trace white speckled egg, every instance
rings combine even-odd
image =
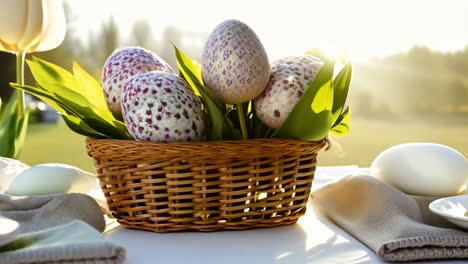
[[[318,58],[308,55],[302,56],[296,56],[288,57],[275,61],[271,66],[271,76],[268,84],[265,90],[256,98],[254,103],[257,116],[266,126],[277,129],[282,125],[302,96],[307,90],[309,86],[313,81],[324,63]]]
[[[246,102],[255,98],[264,90],[268,82],[270,75],[270,67],[268,57],[262,43],[253,30],[247,25],[240,21],[231,19],[223,22],[217,26],[209,36],[203,52],[201,72],[204,84],[213,92],[220,101],[229,104],[236,104]]]
[[[468,178],[468,163],[464,156],[452,148],[444,145],[429,143],[409,143],[394,146],[384,151],[377,156],[372,164],[372,171],[376,177],[387,183],[396,187],[407,194],[429,196],[449,196],[458,194],[466,188],[466,182]]]
[[[2,193],[9,186],[11,181],[19,174],[25,170],[29,168],[29,166],[23,163],[18,160],[8,158],[0,157],[0,193]]]
[[[175,71],[166,62],[157,55],[150,51],[140,47],[129,47],[114,51],[105,62],[102,72],[102,86],[107,104],[110,110],[116,115],[121,115],[121,101],[120,97],[122,92],[124,82],[130,77],[137,74],[152,71],[162,71],[175,74]]]
[[[73,166],[62,164],[40,164],[32,167],[24,171],[15,177],[5,193],[16,196],[44,195],[70,192],[71,193],[88,193],[95,186],[96,180],[95,175],[91,174]]]
[[[125,83],[122,95],[122,111],[126,125],[130,133],[136,140],[165,142],[180,141],[195,141],[202,140],[205,134],[204,119],[204,115],[198,98],[191,89],[189,85],[182,79],[173,74],[156,71],[136,75],[128,79]]]

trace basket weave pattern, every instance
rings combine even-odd
[[[305,212],[316,167],[316,157],[319,150],[326,146],[326,140],[314,142],[289,139],[262,139],[227,141],[161,143],[127,140],[95,139],[87,138],[86,143],[88,154],[94,158],[96,171],[110,210],[122,225],[130,228],[161,232],[192,230],[206,231],[223,230],[236,230],[260,227],[271,227],[295,223]]]

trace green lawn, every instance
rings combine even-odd
[[[439,118],[407,120],[390,120],[354,119],[351,126],[352,130],[349,136],[334,139],[342,148],[335,147],[326,152],[322,151],[319,155],[319,166],[331,166],[356,164],[362,166],[369,166],[374,158],[383,150],[394,145],[407,142],[430,142],[448,145],[458,150],[466,157],[468,156],[468,117],[460,117],[458,118]],[[93,171],[93,161],[86,153],[84,138],[68,129],[61,120],[58,124],[36,124],[30,126],[22,154],[20,159],[27,164],[32,165],[43,163],[64,163],[76,166],[89,171]]]
[[[457,150],[468,158],[468,116],[465,117],[438,117],[422,119],[423,118],[415,118],[404,120],[400,120],[356,119],[352,120],[350,134],[345,137],[334,138],[341,147],[341,151],[337,147],[319,154],[319,165],[323,166],[334,165],[350,165],[369,166],[377,155],[384,150],[392,146],[403,143],[414,142],[427,142],[443,144],[451,147]]]
[[[44,163],[63,163],[73,165],[88,171],[94,171],[92,158],[87,155],[85,144],[85,137],[75,133],[68,128],[61,119],[57,124],[38,124],[30,125],[28,129],[29,129],[21,155],[20,160],[29,165],[34,165]]]

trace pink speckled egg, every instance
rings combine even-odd
[[[198,97],[193,92],[187,83],[176,75],[164,72],[154,71],[131,76],[124,84],[121,103],[122,111],[125,123],[130,133],[136,140],[149,141],[169,142],[174,141],[198,141],[203,139],[205,130],[204,125],[204,117]]]
[[[122,91],[123,83],[130,77],[137,74],[152,71],[161,71],[175,74],[173,69],[165,61],[155,54],[143,48],[137,47],[130,47],[114,51],[105,63],[102,72],[102,88],[103,88],[106,101],[110,110],[117,116],[121,116],[121,104],[120,99]]]
[[[318,58],[308,55],[287,57],[274,62],[271,66],[271,74],[269,82],[265,90],[255,99],[254,103],[257,116],[267,126],[275,129],[280,127],[287,118],[293,109],[314,79],[319,71],[323,64]]]

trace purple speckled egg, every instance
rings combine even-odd
[[[107,104],[110,110],[117,116],[121,116],[120,98],[122,91],[123,84],[127,78],[137,74],[152,71],[161,71],[175,74],[173,69],[165,61],[155,54],[143,48],[137,47],[130,47],[114,51],[105,63],[102,72],[102,86]]]
[[[173,74],[157,71],[153,71],[132,76],[125,81],[122,96],[121,106],[125,123],[130,133],[136,140],[149,141],[169,142],[174,141],[198,141],[204,139],[204,117],[198,97],[193,92],[189,86],[184,80]]]
[[[236,20],[227,20],[216,27],[210,35],[205,46],[202,61],[202,76],[204,84],[212,91],[218,99],[224,103],[231,104],[236,104],[246,102],[254,99],[264,90],[268,82],[270,74],[270,67],[268,57],[262,44],[254,31],[245,24]]]
[[[314,79],[324,63],[318,58],[308,55],[283,58],[271,64],[271,76],[267,87],[260,96],[255,99],[254,103],[257,116],[267,126],[275,129],[280,127],[287,118],[293,109]]]

